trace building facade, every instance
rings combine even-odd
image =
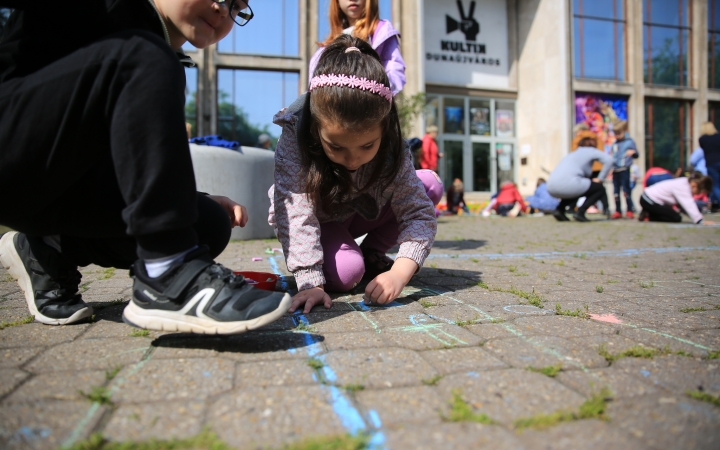
[[[636,141],[641,154],[637,164],[641,173],[648,167],[687,167],[689,155],[697,144],[701,122],[720,120],[720,0],[380,0],[381,18],[391,20],[402,35],[401,48],[407,66],[405,95],[426,94],[426,109],[415,125],[414,135],[420,136],[429,124],[439,126],[438,144],[443,155],[438,170],[447,184],[460,177],[469,191],[492,192],[505,180],[517,181],[522,193],[533,192],[538,177],[547,177],[559,160],[569,152],[574,128],[581,122],[597,132],[609,147],[616,140],[611,130],[612,122],[621,119],[629,121],[629,133]],[[256,16],[245,28],[235,28],[232,34],[217,45],[200,51],[187,48],[199,67],[188,70],[188,118],[196,135],[217,134],[249,145],[263,132],[276,139],[281,130],[270,122],[274,113],[294,100],[307,87],[309,59],[330,30],[327,21],[328,0],[265,0],[251,3]]]

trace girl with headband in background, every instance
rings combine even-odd
[[[276,149],[275,183],[269,192],[271,203],[269,220],[282,244],[288,270],[294,274],[299,292],[292,300],[290,312],[302,307],[306,314],[319,303],[330,309],[332,301],[325,291],[347,292],[363,279],[371,280],[365,290],[365,301],[384,305],[394,300],[422,265],[432,246],[437,228],[434,206],[442,197],[443,186],[434,171],[414,169],[411,154],[402,138],[397,110],[387,76],[377,55],[366,41],[342,34],[322,54],[308,92],[275,116],[274,123],[284,128]],[[398,243],[399,249],[395,261],[387,257],[386,252]],[[354,240],[365,234],[366,238],[359,246]]]
[[[379,13],[378,0],[330,0],[329,13],[329,18],[331,29],[330,34],[324,42],[318,43],[320,47],[312,57],[309,66],[309,76],[313,76],[320,57],[326,47],[342,34],[350,35],[368,42],[377,53],[388,76],[392,93],[396,95],[401,91],[406,83],[405,64],[400,51],[399,32],[395,30],[390,21],[379,19]]]

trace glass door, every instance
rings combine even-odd
[[[489,143],[479,142],[472,142],[472,178],[473,182],[472,191],[491,191],[492,180],[491,148]]]
[[[498,191],[500,187],[504,182],[509,181],[514,182],[514,171],[513,144],[509,143],[495,143],[497,171],[497,183],[496,187]]]
[[[444,140],[444,146],[443,169],[442,177],[445,189],[447,190],[452,183],[454,179],[458,178],[463,180],[463,152],[464,142],[460,141]]]

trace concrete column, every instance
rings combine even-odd
[[[535,187],[535,179],[539,176],[545,177],[570,150],[572,122],[572,104],[570,50],[570,0],[517,0],[517,42],[518,48],[517,77],[518,81],[517,122],[519,152],[527,145],[530,149],[527,165],[519,168],[520,191],[525,195],[532,193]]]
[[[206,134],[212,135],[217,134],[217,116],[218,112],[217,105],[218,86],[217,63],[217,58],[218,54],[217,43],[205,49],[205,62],[206,66],[204,72],[205,80],[203,81],[206,85],[205,91],[203,97],[204,111],[203,116],[203,120],[208,122]]]
[[[315,36],[317,33],[317,15],[312,14],[311,6],[314,2],[317,8],[317,0],[300,0],[299,11],[299,48],[299,56],[304,63],[304,69],[300,71],[299,82],[299,91],[297,95],[305,91],[308,84],[309,76],[308,67],[309,61],[314,51],[312,47],[315,45],[315,40],[310,33],[312,28],[313,16],[315,16]]]
[[[691,147],[688,151],[688,156],[698,144],[698,140],[700,136],[700,127],[702,123],[708,120],[708,77],[708,16],[709,12],[707,0],[692,0],[692,15],[691,19],[692,29],[692,38],[690,42],[691,66],[691,78],[692,82],[691,86],[698,90],[698,100],[692,105],[693,115],[693,120],[691,124]]]
[[[398,20],[394,17],[392,22],[399,22],[399,28],[402,34],[401,41],[401,52],[406,65],[406,84],[403,90],[404,96],[411,96],[425,91],[424,63],[423,54],[424,50],[423,27],[424,22],[423,11],[423,0],[399,0],[395,2],[399,7],[400,14]],[[422,135],[423,129],[422,117],[417,118],[412,135],[417,136]],[[393,5],[393,12],[397,8]]]
[[[633,92],[628,102],[629,130],[630,135],[636,142],[640,156],[636,163],[640,169],[640,173],[644,175],[646,163],[645,134],[645,100],[643,34],[643,0],[628,0],[626,9],[627,17],[627,53],[626,60],[628,81],[633,85]]]

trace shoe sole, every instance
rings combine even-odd
[[[27,305],[30,312],[34,317],[36,321],[49,325],[65,325],[77,322],[92,315],[94,310],[89,306],[76,312],[70,317],[63,319],[52,318],[45,316],[38,311],[35,303],[34,294],[31,281],[25,269],[25,267],[14,245],[14,238],[17,232],[7,232],[0,239],[0,262],[13,278],[16,279],[25,296]]]
[[[264,315],[248,321],[220,322],[187,315],[182,315],[169,311],[139,308],[132,300],[123,311],[123,321],[129,325],[139,328],[157,331],[178,332],[186,332],[198,334],[211,334],[222,335],[239,334],[262,327],[277,320],[287,312],[291,304],[291,296],[286,293],[277,309]]]

